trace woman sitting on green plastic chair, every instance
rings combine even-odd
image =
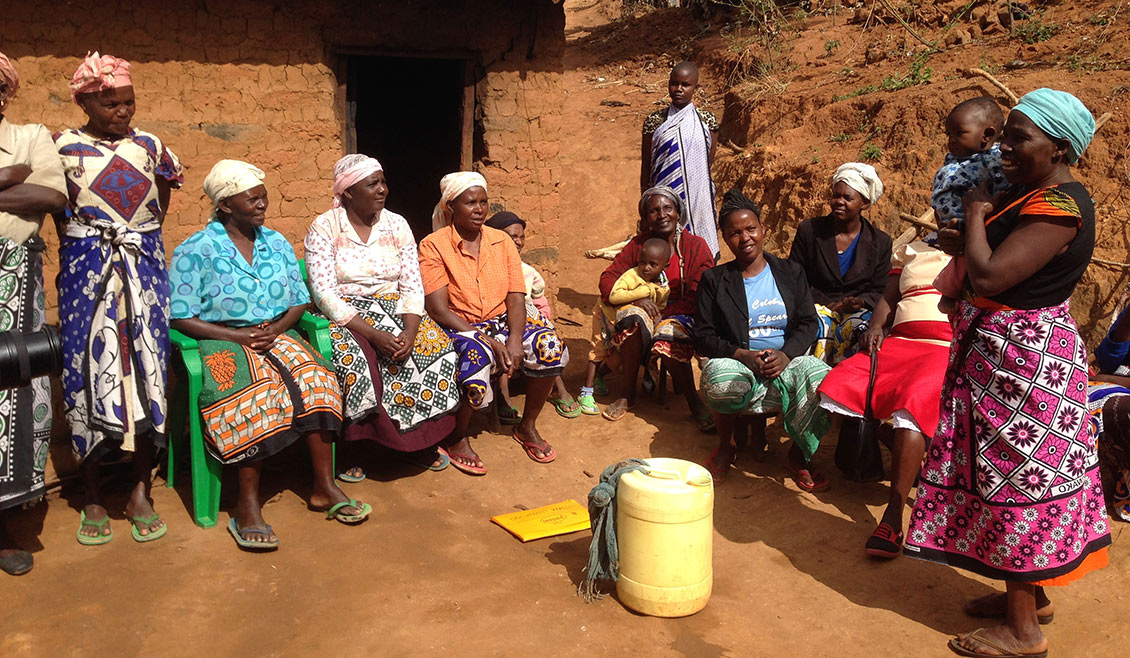
[[[281,234],[263,227],[268,201],[263,172],[251,164],[232,160],[219,161],[204,180],[204,190],[215,206],[208,224],[175,249],[170,274],[172,293],[172,328],[197,339],[204,367],[203,386],[199,399],[207,448],[222,463],[239,465],[239,499],[228,529],[241,547],[261,550],[278,547],[279,539],[260,514],[259,481],[262,459],[280,451],[302,436],[306,437],[314,468],[314,483],[308,506],[346,524],[366,520],[372,507],[348,498],[333,481],[332,441],[342,425],[342,395],[331,365],[292,329],[310,301],[292,247]]]

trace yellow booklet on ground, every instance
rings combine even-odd
[[[563,502],[533,509],[520,511],[495,516],[490,519],[524,542],[554,536],[590,529],[590,521],[587,509],[571,499]]]

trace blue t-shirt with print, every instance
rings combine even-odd
[[[756,351],[767,349],[780,349],[784,346],[787,321],[787,312],[770,267],[766,266],[760,273],[753,277],[744,279],[744,284],[749,316],[749,349]]]

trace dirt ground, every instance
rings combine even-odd
[[[643,399],[634,413],[615,425],[598,418],[562,419],[548,409],[539,424],[560,455],[553,465],[534,465],[506,435],[484,429],[474,443],[491,472],[478,480],[457,472],[425,473],[372,456],[365,463],[371,479],[343,489],[375,507],[371,520],[356,528],[325,521],[305,508],[307,461],[297,447],[268,463],[264,479],[265,515],[283,541],[279,552],[261,555],[239,552],[224,528],[198,529],[188,516],[188,487],[153,489],[156,505],[171,526],[167,537],[153,544],[134,544],[122,517],[123,491],[111,497],[116,538],[104,547],[82,547],[74,541],[80,501],[70,488],[22,517],[17,539],[35,550],[36,569],[24,578],[0,578],[0,656],[196,656],[415,655],[674,656],[947,656],[946,638],[980,625],[960,612],[961,601],[991,592],[998,584],[950,569],[901,557],[887,564],[870,561],[861,550],[887,499],[884,485],[845,483],[831,465],[834,431],[815,459],[834,482],[830,491],[814,496],[799,491],[783,468],[784,445],[771,424],[772,454],[763,464],[744,454],[729,479],[715,490],[714,593],[706,609],[686,619],[667,620],[634,615],[611,597],[587,605],[574,594],[588,556],[589,532],[522,544],[488,521],[492,515],[585,496],[606,465],[631,456],[705,460],[716,440],[693,429],[682,401],[669,395],[667,408]],[[575,391],[584,367],[588,316],[596,297],[596,279],[605,262],[583,259],[581,252],[626,238],[635,223],[640,120],[663,103],[667,68],[692,46],[641,37],[626,42],[607,27],[618,1],[566,1],[570,42],[563,83],[567,90],[562,183],[563,220],[584,230],[562,232],[558,311],[574,359],[565,378]],[[1115,523],[1110,567],[1054,593],[1057,621],[1045,629],[1056,656],[1115,656],[1130,594],[1130,551],[1120,538],[1127,525]],[[707,82],[707,106],[722,114],[722,87]],[[639,19],[659,25],[692,20],[662,12]]]

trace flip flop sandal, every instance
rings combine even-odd
[[[34,564],[33,555],[29,552],[20,550],[9,556],[0,557],[0,570],[12,576],[17,576],[25,574],[32,570]]]
[[[830,481],[824,476],[820,475],[820,480],[817,480],[810,468],[798,468],[790,462],[786,460],[786,466],[792,473],[797,486],[802,490],[811,493],[821,492],[830,488]],[[808,484],[803,479],[806,475],[813,484]]]
[[[899,556],[904,539],[903,533],[895,531],[893,527],[884,522],[879,524],[865,545],[865,551],[867,555],[878,558],[893,559]]]
[[[467,463],[462,461],[460,456],[453,456],[443,448],[437,448],[440,454],[448,456],[450,465],[463,473],[474,476],[482,476],[486,475],[487,471],[486,467]]]
[[[609,394],[609,390],[607,385],[603,378],[599,376],[595,376],[593,387],[595,396],[605,396]]]
[[[557,414],[563,417],[571,419],[580,416],[582,412],[581,408],[571,396],[568,402],[560,398],[552,398],[547,400],[555,407]]]
[[[405,456],[405,461],[421,468],[431,471],[441,471],[446,469],[450,465],[451,460],[447,454],[436,449],[431,451],[426,450],[409,453]]]
[[[539,457],[537,453],[543,450],[531,442],[526,442],[514,434],[513,439],[521,445],[529,458],[535,462],[544,464],[552,462],[556,459],[557,455],[555,449],[547,444],[548,448],[548,452]]]
[[[84,510],[80,510],[80,525],[76,534],[77,540],[80,544],[87,546],[93,546],[105,544],[112,540],[113,536],[113,530],[107,535],[102,535],[102,530],[109,522],[108,516],[99,521],[91,521],[86,518]],[[89,536],[83,535],[81,531],[85,527],[90,527],[97,528],[99,533],[97,536]]]
[[[579,403],[581,412],[586,415],[600,415],[601,411],[597,405],[593,396],[594,395],[582,395],[577,398],[577,402]]]
[[[361,467],[357,467],[349,469],[337,475],[337,479],[343,482],[354,484],[362,482],[366,479],[366,475]],[[361,475],[351,475],[348,471],[356,470],[360,471]]]
[[[630,407],[621,407],[619,416],[615,416],[610,413],[611,409],[610,405],[601,413],[601,417],[609,421],[614,422],[621,420],[625,417],[630,410]]]
[[[735,451],[728,463],[723,466],[719,465],[718,461],[720,450],[720,446],[716,446],[714,450],[709,457],[705,466],[710,473],[715,483],[719,484],[724,481],[731,465],[735,464],[737,457],[737,451]]]
[[[498,418],[500,425],[511,426],[520,424],[522,419],[519,410],[515,407],[511,406],[507,407],[500,404],[498,408]]]
[[[358,524],[366,520],[369,516],[372,510],[371,504],[363,503],[359,503],[355,500],[351,499],[337,503],[333,505],[327,510],[318,510],[325,512],[327,520],[336,520],[344,524],[351,525]],[[350,515],[338,512],[347,507],[355,507],[360,509],[359,513]]]
[[[242,548],[254,551],[263,551],[274,550],[278,548],[280,543],[277,538],[273,541],[251,541],[243,537],[243,534],[254,534],[269,537],[273,532],[271,525],[266,525],[262,527],[247,527],[239,529],[235,518],[231,518],[228,525],[228,529],[237,544]]]
[[[952,638],[948,644],[949,648],[958,655],[973,658],[1046,658],[1048,651],[1029,653],[1012,652],[981,636],[980,633],[987,629],[979,628],[966,636],[972,639],[980,645],[993,650],[999,653],[987,653],[966,649],[958,644],[959,638]]]
[[[144,543],[154,541],[164,536],[168,530],[167,524],[162,525],[159,529],[151,531],[146,535],[141,535],[137,524],[148,526],[160,519],[160,515],[155,512],[150,517],[130,517],[132,536],[135,542]]]

